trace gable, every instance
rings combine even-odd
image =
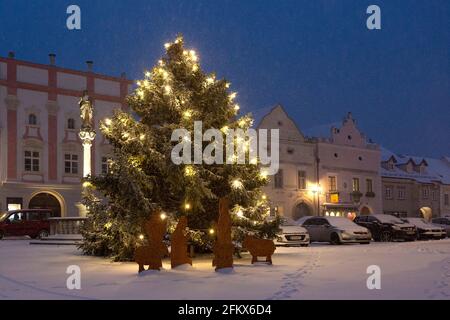
[[[280,140],[292,140],[305,141],[304,136],[296,124],[288,115],[281,105],[277,105],[266,115],[262,119],[259,125],[258,124],[258,129],[280,129]]]

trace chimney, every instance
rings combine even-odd
[[[13,59],[15,58],[15,52],[13,51],[9,51],[8,54],[8,58]]]
[[[86,64],[89,72],[92,72],[93,68],[93,61],[89,60],[85,62],[87,63]]]
[[[121,76],[122,79],[126,79],[126,74],[127,73],[123,72],[122,71]]]
[[[52,53],[50,53],[49,56],[49,64],[53,66],[55,66],[56,62],[56,54]]]

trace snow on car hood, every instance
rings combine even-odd
[[[282,233],[307,233],[307,231],[304,227],[293,225],[281,225],[280,228],[282,229]]]

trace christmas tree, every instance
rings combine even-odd
[[[194,123],[201,120],[203,128],[216,128],[225,134],[230,130],[241,129],[245,132],[251,127],[253,121],[251,115],[238,116],[239,106],[235,101],[236,93],[230,91],[230,83],[202,71],[197,54],[186,48],[180,35],[174,42],[165,44],[166,54],[152,70],[145,72],[144,79],[137,81],[137,89],[126,99],[131,112],[117,110],[112,117],[101,122],[102,133],[113,147],[114,154],[106,174],[90,177],[86,180],[83,201],[88,210],[88,219],[82,228],[84,240],[80,247],[87,254],[112,257],[116,260],[131,260],[136,246],[144,242],[143,221],[156,212],[164,212],[171,223],[169,229],[173,231],[178,216],[187,215],[191,240],[199,250],[209,250],[214,237],[214,226],[217,220],[219,199],[226,196],[232,206],[233,238],[238,245],[246,233],[252,232],[262,237],[272,238],[278,230],[279,218],[268,221],[269,205],[261,189],[269,180],[262,172],[257,158],[249,159],[247,164],[239,164],[235,152],[221,164],[206,160],[189,164],[175,164],[171,157],[175,145],[181,141],[171,141],[174,130],[182,128],[194,133]],[[201,142],[201,148],[221,144],[225,148],[225,139],[212,140],[212,142]],[[234,136],[234,142],[248,152],[249,140],[239,141],[240,137]],[[222,155],[214,149],[210,158],[219,159]],[[190,141],[190,135],[183,138]]]

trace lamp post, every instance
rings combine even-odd
[[[320,213],[320,198],[321,188],[320,184],[316,184],[311,187],[311,191],[312,191],[314,195],[317,195],[317,214],[319,217]]]

